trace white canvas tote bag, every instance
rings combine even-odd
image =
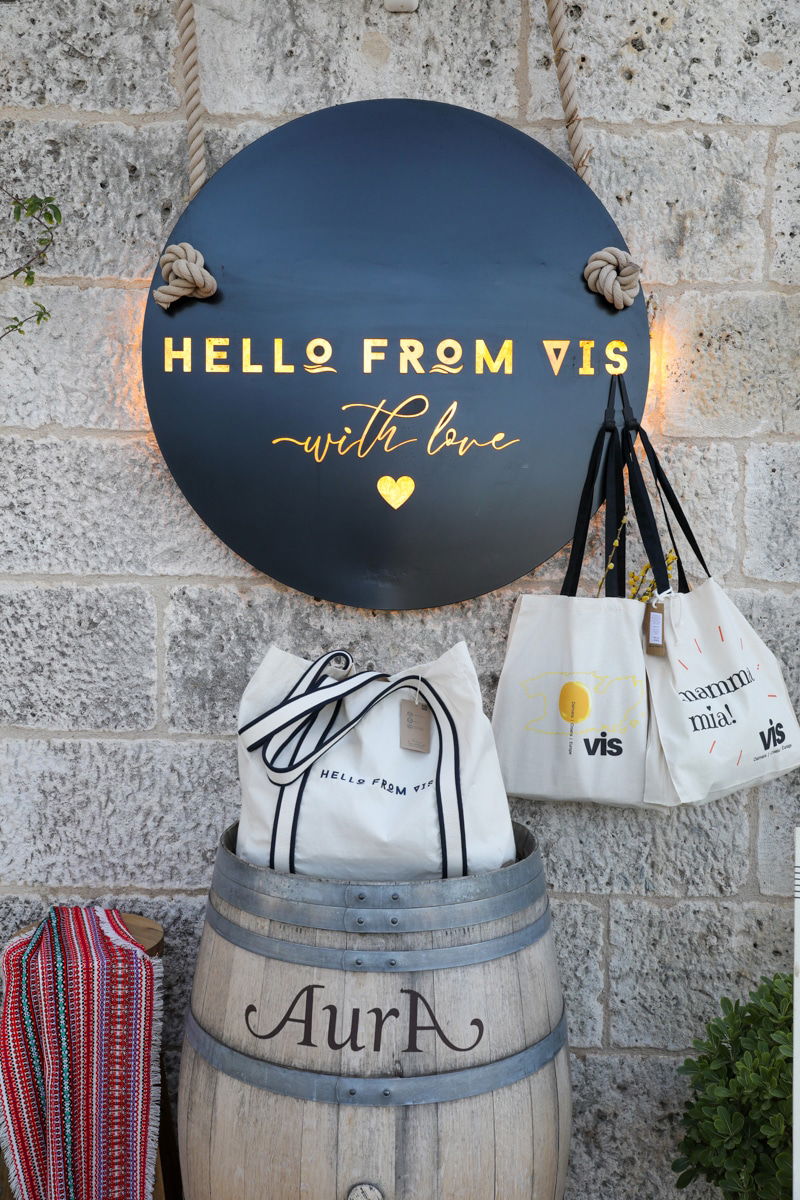
[[[648,720],[646,672],[641,637],[642,605],[637,601],[615,598],[524,595],[517,600],[492,720],[504,779],[509,794],[531,799],[591,801],[609,804],[642,805],[644,797]]]
[[[622,392],[626,407],[625,454],[628,460],[631,495],[663,607],[663,656],[645,655],[654,724],[674,789],[683,804],[706,801],[769,781],[800,765],[800,731],[783,678],[779,663],[721,587],[711,576],[691,591],[678,555],[678,593],[671,592],[662,544],[656,528],[640,510],[644,489],[641,467],[633,451],[633,435],[638,433],[664,509],[668,530],[674,546],[670,512],[708,576],[708,570],[687,519],[645,431],[637,423]]]
[[[605,421],[595,441],[580,501],[569,563],[561,596],[523,595],[516,604],[492,720],[505,784],[509,794],[530,799],[591,801],[619,805],[644,804],[648,753],[658,761],[658,742],[648,742],[648,695],[642,631],[643,604],[624,598],[625,573],[624,484],[621,444],[615,421],[616,377],[612,377]],[[607,574],[605,598],[580,597],[576,595],[596,489],[606,501],[606,561],[614,554],[614,569]],[[647,802],[669,805],[678,803],[667,777],[653,769]]]
[[[280,870],[341,879],[402,880],[459,876],[498,867],[516,858],[509,811],[489,722],[483,713],[478,680],[466,646],[463,641],[435,661],[391,676],[375,671],[352,674],[353,660],[346,651],[335,651],[311,663],[272,646],[242,695],[239,717],[239,765],[243,799],[236,852],[248,861]],[[429,723],[429,745],[423,731],[419,750],[400,747],[401,720],[410,713],[404,701],[421,708],[423,729]]]

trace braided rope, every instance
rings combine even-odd
[[[214,295],[217,289],[217,284],[213,276],[205,269],[203,255],[186,241],[176,244],[169,245],[160,260],[160,264],[165,283],[153,292],[153,298],[164,310],[177,300],[188,297],[204,299]]]
[[[570,150],[576,172],[587,184],[591,185],[591,170],[589,161],[592,151],[585,134],[583,123],[578,111],[576,79],[576,73],[570,47],[567,40],[566,13],[564,0],[546,0],[548,19],[554,53],[560,95],[565,121]]]
[[[180,54],[184,83],[187,136],[189,151],[189,199],[191,200],[207,179],[203,124],[204,112],[201,101],[197,35],[192,0],[178,0],[177,18],[180,42]]]
[[[567,39],[565,0],[546,0],[548,20],[554,52],[559,89],[570,150],[576,172],[589,186],[592,180],[589,160],[592,153],[578,109],[575,65]],[[584,277],[590,290],[600,294],[619,311],[633,303],[640,290],[639,280],[641,269],[627,252],[614,247],[607,247],[592,255],[584,270]]]
[[[207,179],[203,122],[204,110],[201,102],[197,34],[192,0],[179,0],[177,11],[180,56],[183,76],[189,159],[189,200],[191,201]],[[188,242],[168,245],[160,260],[160,265],[165,283],[153,292],[154,301],[165,310],[177,300],[190,297],[204,299],[213,295],[217,289],[216,280],[205,267],[204,256]]]
[[[633,303],[640,290],[639,278],[642,268],[633,261],[629,253],[614,247],[607,247],[591,256],[584,270],[584,277],[590,290],[601,295],[619,311]]]

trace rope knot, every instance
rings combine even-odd
[[[214,295],[217,289],[216,280],[205,267],[203,255],[187,242],[169,245],[159,261],[165,284],[155,290],[153,296],[157,304],[165,310],[174,302],[185,297],[204,299]]]
[[[619,311],[633,303],[640,290],[639,278],[641,273],[641,267],[634,262],[629,253],[614,247],[607,247],[591,256],[584,270],[584,277],[590,290],[600,294]]]

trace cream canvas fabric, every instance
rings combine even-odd
[[[515,860],[515,850],[509,810],[489,721],[483,713],[478,680],[466,646],[462,641],[434,662],[415,665],[393,676],[375,672],[353,673],[353,659],[341,650],[312,663],[272,646],[245,690],[240,706],[239,766],[243,798],[236,852],[249,861],[278,869],[342,879],[380,880],[432,878],[478,872]],[[430,706],[430,747],[422,752],[400,747],[400,707],[404,699]]]
[[[647,657],[647,671],[658,732],[671,779],[682,803],[709,800],[774,779],[800,765],[800,732],[778,661],[713,577],[690,591],[664,597],[665,657]]]
[[[517,600],[493,715],[493,726],[506,788],[510,794],[530,799],[589,800],[607,804],[640,805],[644,800],[648,721],[647,678],[641,632],[643,607],[638,601],[615,598],[524,595]]]

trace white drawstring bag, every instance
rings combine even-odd
[[[243,795],[236,852],[251,863],[280,870],[340,879],[403,880],[460,876],[502,866],[516,858],[512,826],[490,724],[483,713],[479,683],[465,643],[461,642],[437,660],[391,676],[375,671],[352,674],[353,660],[346,651],[335,651],[311,663],[272,646],[243,693],[239,714],[239,767]],[[401,746],[401,720],[409,730]]]

